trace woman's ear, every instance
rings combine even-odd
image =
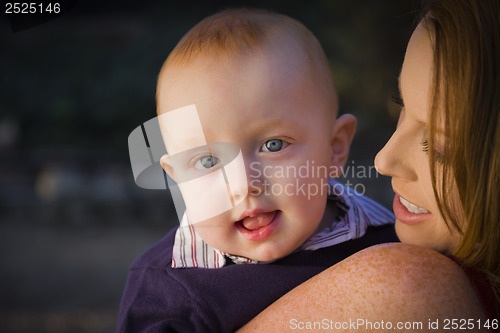
[[[331,151],[332,151],[331,168],[330,178],[337,178],[341,176],[349,154],[350,148],[356,129],[357,120],[352,114],[345,114],[336,119],[333,129],[330,143]]]
[[[160,163],[162,167],[169,176],[171,178],[175,180],[174,175],[174,169],[173,169],[170,156],[168,154],[164,154],[160,159]]]

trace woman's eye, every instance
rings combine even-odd
[[[427,139],[423,139],[421,142],[422,150],[426,153],[428,153],[429,148],[429,144]]]
[[[429,154],[429,144],[428,139],[423,139],[421,142],[422,149],[428,156]],[[435,158],[438,163],[443,164],[444,159],[443,155],[439,152],[435,150],[434,149],[434,154]]]
[[[220,160],[216,157],[211,155],[207,155],[207,156],[202,157],[196,161],[195,165],[194,167],[199,170],[204,170],[209,169],[215,166],[219,161]]]
[[[267,141],[262,145],[261,150],[267,152],[276,152],[281,150],[287,146],[289,144],[283,140],[279,139],[272,139]]]
[[[400,107],[404,107],[404,103],[400,95],[398,94],[396,94],[392,96],[392,99],[393,103],[394,103],[400,106]]]

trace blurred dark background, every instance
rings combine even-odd
[[[352,113],[358,117],[358,130],[348,165],[370,167],[376,154],[394,130],[398,111],[391,103],[406,45],[414,25],[415,1],[406,0],[244,1],[107,1],[79,0],[73,8],[54,20],[15,33],[2,8],[0,20],[0,332],[113,332],[121,294],[126,280],[127,268],[133,259],[159,239],[177,223],[169,191],[143,190],[135,185],[128,156],[127,137],[133,129],[155,116],[155,90],[156,78],[163,61],[184,33],[201,19],[223,8],[245,5],[269,9],[292,16],[302,22],[318,37],[329,57],[339,93],[342,112]],[[372,172],[371,175],[350,175],[342,180],[361,185],[365,193],[391,208],[392,194],[388,179]]]

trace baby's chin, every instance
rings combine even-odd
[[[237,235],[234,237],[230,236],[226,238],[217,238],[216,240],[212,235],[218,231],[218,226],[204,222],[199,224],[195,224],[195,229],[199,235],[207,244],[216,249],[225,253],[235,256],[242,257],[256,261],[260,261],[264,262],[277,260],[286,256],[293,252],[298,246],[288,242],[283,243],[282,237],[275,237],[280,235],[273,235],[269,238],[260,242],[254,243],[254,242],[242,239]]]
[[[274,261],[285,257],[291,253],[295,249],[280,249],[264,248],[267,246],[263,246],[263,248],[252,251],[245,251],[239,252],[242,254],[235,254],[235,255],[247,258],[252,260],[261,262]],[[226,252],[232,254],[230,251]]]

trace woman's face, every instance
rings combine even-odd
[[[397,128],[395,132],[385,146],[378,154],[375,160],[375,166],[380,173],[392,177],[392,185],[395,192],[395,197],[393,206],[396,217],[396,232],[402,242],[423,246],[448,254],[458,245],[459,235],[455,229],[449,230],[439,211],[432,187],[428,150],[434,149],[439,157],[444,138],[440,133],[439,125],[434,147],[428,147],[428,118],[433,66],[433,51],[429,33],[421,22],[414,32],[409,42],[399,80],[399,86],[403,103]],[[439,160],[436,164],[439,170]]]

